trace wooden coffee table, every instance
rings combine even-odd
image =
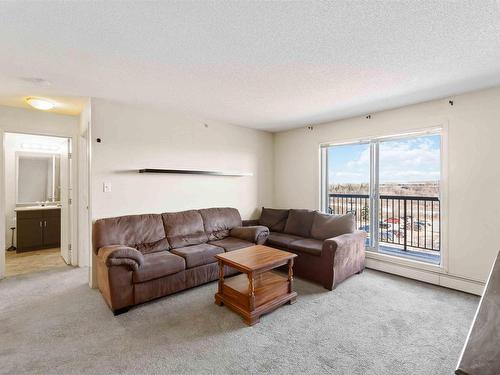
[[[243,316],[244,320],[249,326],[259,322],[260,316],[273,310],[286,303],[293,304],[296,300],[297,294],[293,289],[293,259],[298,255],[262,245],[258,245],[216,255],[219,265],[219,278],[218,291],[215,295],[215,303],[220,306],[224,305]],[[224,265],[234,268],[244,273],[224,280]],[[288,264],[288,275],[286,278],[272,269]]]

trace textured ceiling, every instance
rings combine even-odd
[[[369,1],[302,2],[48,2],[0,2],[0,96],[54,95],[76,97],[93,96],[128,102],[138,102],[191,113],[202,118],[274,131],[368,113],[500,84],[500,2],[494,1]],[[23,77],[38,77],[50,81],[50,85],[27,82]]]

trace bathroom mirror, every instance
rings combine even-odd
[[[21,204],[47,202],[56,202],[60,201],[60,155],[49,153],[30,153],[18,152],[16,155],[16,203]]]

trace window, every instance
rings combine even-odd
[[[440,201],[441,161],[441,135],[439,130],[420,134],[379,138],[356,143],[322,146],[323,206],[324,211],[335,214],[355,213],[357,228],[368,232],[367,245],[369,250],[377,252],[440,265],[441,259],[441,205]]]

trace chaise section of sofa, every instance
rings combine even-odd
[[[294,263],[294,274],[322,285],[329,290],[333,290],[337,284],[349,277],[364,270],[365,260],[365,247],[366,233],[355,229],[355,218],[353,214],[341,215],[330,215],[311,210],[283,209],[277,209],[263,208],[261,216],[258,220],[247,220],[242,223],[247,226],[262,225],[271,229],[266,241],[266,245],[299,254]]]
[[[96,257],[98,286],[106,302],[115,314],[124,312],[132,306],[218,279],[218,266],[214,255],[266,242],[269,232],[268,228],[263,226],[243,227],[239,212],[233,208],[210,208],[206,209],[159,214],[131,215],[97,220],[93,226],[93,247]],[[226,268],[224,272],[228,275],[236,273],[234,269]]]

